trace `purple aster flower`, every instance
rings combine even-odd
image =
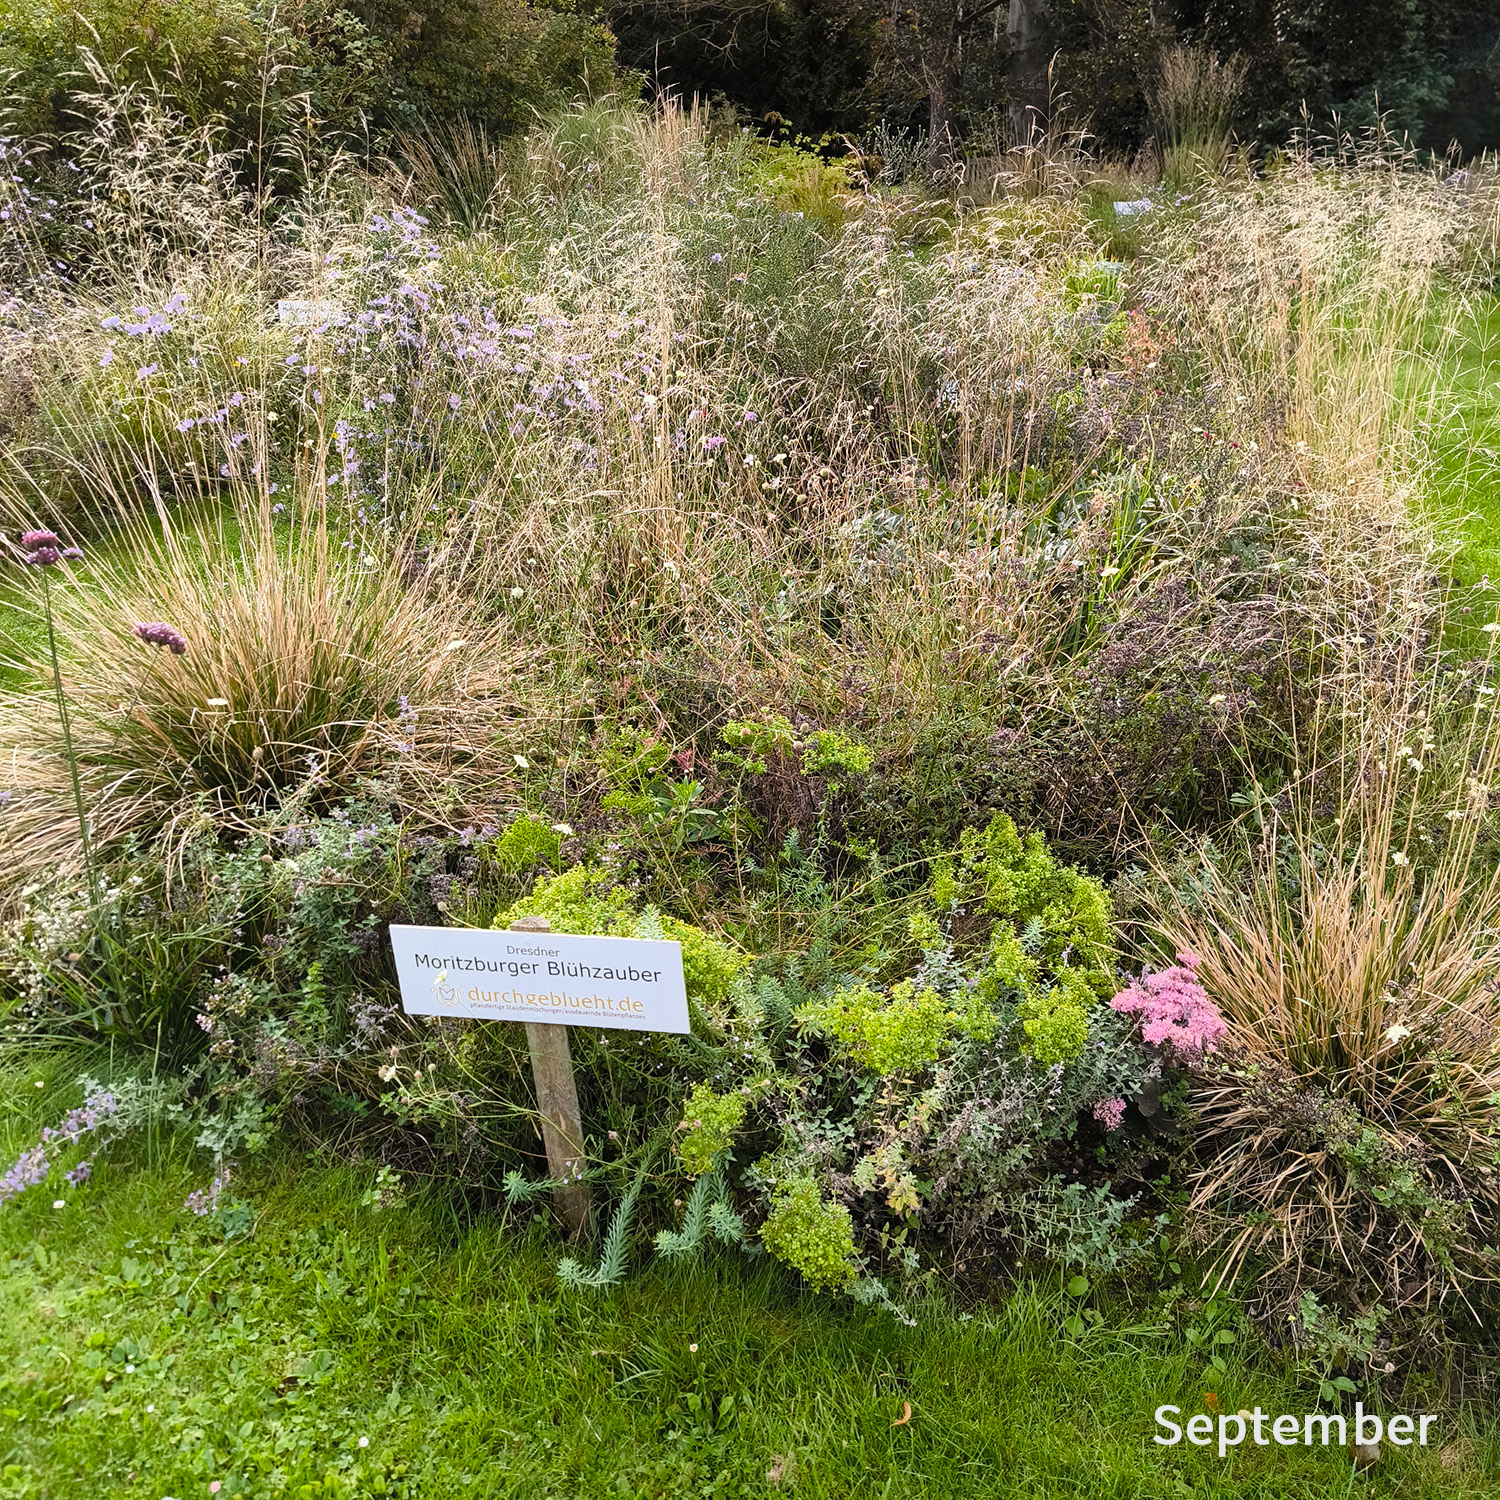
[[[131,633],[146,643],[165,647],[174,655],[182,655],[187,652],[188,646],[186,639],[171,626],[160,622],[135,623]]]

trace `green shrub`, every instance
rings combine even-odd
[[[491,846],[490,855],[496,865],[508,875],[517,875],[538,865],[555,870],[559,862],[562,836],[558,830],[544,820],[533,816],[526,816],[517,819],[504,830]]]
[[[931,988],[919,988],[908,979],[894,986],[887,1002],[866,987],[840,993],[803,1011],[798,1018],[803,1024],[827,1030],[842,1043],[852,1057],[881,1076],[915,1076],[933,1065],[950,1033],[954,1017],[940,997]]]
[[[743,1123],[748,1107],[748,1097],[740,1090],[721,1095],[707,1084],[697,1084],[689,1095],[684,1108],[684,1123],[688,1128],[679,1143],[679,1155],[684,1169],[690,1177],[697,1178],[712,1170],[718,1158],[732,1146],[735,1135]]]
[[[1069,1062],[1079,1056],[1087,1040],[1089,1011],[1097,1001],[1084,976],[1075,971],[1063,970],[1054,987],[1040,994],[1029,994],[1021,1003],[1020,1012],[1031,1055],[1045,1065]]]
[[[760,1240],[770,1255],[796,1271],[814,1288],[829,1291],[845,1290],[857,1277],[851,1215],[842,1204],[826,1202],[812,1178],[799,1178],[778,1186],[770,1211],[760,1230]]]

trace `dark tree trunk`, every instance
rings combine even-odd
[[[1014,145],[1021,146],[1031,144],[1046,130],[1048,122],[1048,0],[1010,0],[1008,31],[1010,51],[1007,73],[1008,93],[1008,115]]]
[[[930,165],[936,169],[951,165],[957,159],[959,144],[956,114],[956,106],[962,85],[962,39],[952,35],[938,64],[931,72],[929,79],[929,107]]]

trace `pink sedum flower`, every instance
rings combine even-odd
[[[1120,992],[1110,1002],[1114,1010],[1139,1017],[1143,1041],[1163,1049],[1173,1061],[1186,1065],[1201,1060],[1227,1032],[1229,1027],[1195,975],[1201,960],[1197,954],[1184,952],[1177,954],[1178,965],[1144,977]]]
[[[1096,1102],[1092,1112],[1094,1118],[1105,1126],[1106,1131],[1112,1132],[1120,1128],[1126,1108],[1126,1102],[1120,1098],[1112,1098]]]

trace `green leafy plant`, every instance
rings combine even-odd
[[[848,1209],[841,1204],[826,1202],[812,1178],[796,1178],[779,1186],[768,1215],[759,1232],[761,1242],[772,1256],[798,1272],[812,1287],[833,1291],[850,1287],[857,1274],[852,1228]]]
[[[748,1109],[748,1100],[743,1090],[720,1095],[706,1084],[697,1084],[689,1095],[685,1105],[683,1125],[687,1128],[678,1145],[679,1156],[684,1170],[692,1177],[701,1178],[713,1170],[721,1158],[731,1147]]]

